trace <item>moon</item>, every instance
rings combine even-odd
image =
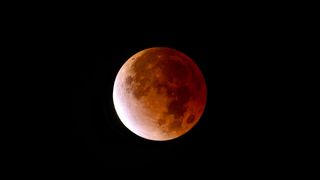
[[[206,103],[207,89],[204,77],[199,68],[190,57],[175,49],[164,47],[153,47],[138,52],[127,60],[120,69],[115,79],[113,90],[113,100],[116,112],[124,125],[135,134],[145,139],[157,141],[164,141],[177,138],[185,134],[197,124],[204,111]]]

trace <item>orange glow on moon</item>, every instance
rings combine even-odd
[[[197,65],[186,55],[172,48],[158,47],[143,50],[135,54],[125,62],[119,71],[114,82],[113,95],[114,106],[119,117],[122,122],[130,131],[143,138],[151,140],[160,141],[168,140],[176,138],[188,132],[198,122],[204,111],[206,102],[207,90],[206,84],[203,76]]]

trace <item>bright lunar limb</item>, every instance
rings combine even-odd
[[[125,62],[119,71],[114,82],[113,95],[114,106],[119,117],[123,124],[131,131],[137,135],[146,139],[158,141],[170,140],[181,136],[189,131],[198,122],[204,111],[206,103],[207,89],[205,80],[200,70],[193,60],[179,51],[171,48],[161,47],[156,47],[143,50],[135,54]]]

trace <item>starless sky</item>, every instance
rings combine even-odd
[[[264,143],[266,143],[265,126],[268,118],[266,114],[262,112],[259,102],[269,96],[260,94],[263,85],[258,82],[263,81],[261,75],[265,70],[263,65],[267,60],[267,55],[261,47],[259,42],[269,38],[260,36],[258,32],[250,32],[252,26],[236,20],[231,26],[223,22],[211,29],[185,30],[181,28],[170,28],[154,29],[130,32],[120,32],[112,31],[107,33],[90,31],[89,35],[83,36],[77,40],[78,46],[72,72],[72,122],[69,163],[72,168],[86,170],[102,170],[108,167],[125,168],[156,166],[160,167],[166,163],[166,168],[187,167],[191,164],[198,166],[203,166],[207,164],[218,170],[227,171],[225,169],[246,166],[254,169],[252,164],[265,160],[272,155],[268,154],[260,155],[267,151]],[[207,83],[207,103],[203,115],[196,126],[186,134],[176,139],[162,142],[157,142],[144,139],[134,134],[123,125],[116,114],[112,99],[113,84],[118,71],[126,60],[139,51],[147,48],[160,46],[177,49],[192,58],[201,70]]]

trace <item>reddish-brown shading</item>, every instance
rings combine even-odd
[[[179,136],[185,133],[192,128],[199,119],[204,110],[206,99],[206,87],[204,79],[200,71],[194,62],[188,57],[179,51],[169,48],[149,48],[138,53],[129,59],[129,70],[126,69],[127,73],[125,80],[125,84],[123,85],[128,93],[133,95],[136,99],[136,101],[144,101],[147,105],[140,107],[151,112],[155,110],[150,107],[165,107],[166,111],[160,114],[161,118],[156,119],[159,132],[164,132],[163,139],[171,139]],[[161,103],[160,99],[156,99],[157,95],[150,95],[151,91],[157,93],[159,97],[167,99],[166,103]],[[159,116],[159,112],[154,112],[155,116]],[[153,129],[157,130],[154,126]]]

